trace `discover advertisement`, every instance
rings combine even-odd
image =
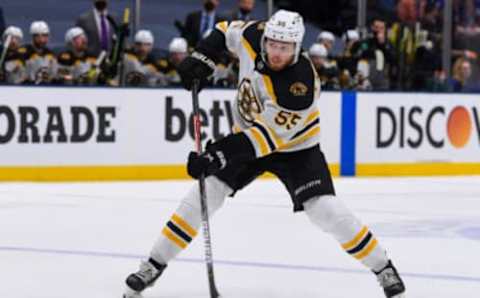
[[[404,93],[405,94],[365,93],[357,93],[357,113],[356,152],[357,174],[368,172],[368,168],[377,168],[381,172],[380,168],[384,167],[386,171],[394,165],[403,166],[415,165],[419,169],[427,167],[432,171],[442,170],[447,171],[468,167],[480,171],[480,99],[477,95]]]

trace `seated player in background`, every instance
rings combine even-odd
[[[302,17],[297,13],[279,10],[266,22],[248,22],[239,21],[218,23],[215,29],[178,68],[185,87],[190,90],[194,80],[199,80],[202,86],[213,72],[220,53],[227,49],[235,54],[240,59],[240,83],[238,87],[237,103],[234,112],[235,132],[213,143],[208,143],[204,154],[190,153],[187,166],[188,172],[195,180],[205,174],[206,198],[210,216],[214,214],[223,204],[227,196],[232,196],[266,171],[273,173],[285,186],[292,200],[294,212],[304,212],[314,225],[333,236],[347,253],[358,260],[375,274],[387,297],[403,297],[405,287],[393,264],[389,259],[385,250],[369,228],[360,221],[335,194],[330,173],[319,143],[319,116],[320,84],[318,76],[307,54],[302,51],[302,43],[305,31]],[[141,292],[146,288],[152,286],[166,268],[168,263],[190,244],[197,234],[201,221],[201,213],[199,188],[196,184],[186,195],[166,225],[151,251],[149,259],[141,263],[139,271],[129,275],[126,282],[125,298],[141,297]]]
[[[152,53],[154,45],[154,38],[152,32],[148,30],[139,30],[134,37],[134,45],[132,49],[127,50],[123,64],[124,69],[123,73],[124,77],[124,81],[127,86],[134,86],[153,87],[161,85],[165,85],[165,79],[157,67],[155,58]]]
[[[309,56],[319,76],[322,90],[340,90],[339,79],[338,81],[339,72],[336,61],[328,58],[328,51],[323,44],[315,43],[310,47],[309,52]]]
[[[57,79],[59,83],[70,85],[92,85],[96,83],[96,73],[91,71],[94,66],[96,61],[96,57],[88,52],[88,39],[83,29],[79,27],[73,27],[67,31],[65,36],[66,50],[61,52],[57,55],[58,67]]]
[[[50,32],[48,24],[43,21],[34,21],[30,27],[30,33],[32,37],[32,43],[25,47],[21,47],[18,51],[21,56],[21,59],[24,63],[26,68],[27,78],[26,83],[31,84],[47,84],[51,83],[56,79],[57,67],[58,67],[56,58],[53,52],[48,47]]]
[[[8,46],[8,48],[6,49],[5,58],[2,65],[0,65],[0,82],[8,84],[19,84],[23,83],[26,79],[26,70],[25,65],[22,60],[22,57],[18,51],[22,45],[23,38],[23,34],[22,30],[18,27],[13,26],[9,26],[3,33],[2,38],[3,44],[0,53],[4,52],[3,46]],[[8,45],[6,43],[8,39]]]
[[[163,73],[169,86],[181,86],[181,79],[177,71],[178,66],[188,55],[188,45],[186,39],[180,37],[176,37],[171,40],[168,50],[169,52],[168,57],[161,58],[157,62],[157,64],[161,73]]]

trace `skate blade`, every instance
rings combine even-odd
[[[131,289],[130,289],[127,285],[123,295],[122,294],[122,298],[142,298],[142,297],[141,293],[135,291]]]

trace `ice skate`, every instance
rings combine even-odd
[[[405,298],[405,286],[396,269],[393,265],[391,261],[389,261],[386,267],[379,272],[375,272],[375,273],[380,284],[383,288],[385,294],[387,298]]]
[[[142,261],[139,271],[136,272],[129,275],[126,280],[127,289],[125,291],[123,298],[141,298],[141,292],[146,288],[152,286],[162,273],[167,266],[163,264],[158,263],[152,259],[147,260],[149,261]]]

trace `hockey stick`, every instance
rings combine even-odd
[[[208,209],[205,190],[205,176],[201,175],[199,179],[200,200],[201,204],[201,211],[203,231],[205,251],[205,258],[207,270],[210,294],[210,298],[216,298],[220,296],[216,287],[214,276],[211,237],[209,225]],[[199,80],[195,79],[193,82],[192,92],[193,114],[196,149],[199,155],[203,153],[201,142],[201,124],[199,108],[198,89],[199,91]]]
[[[4,64],[8,50],[9,47],[12,39],[12,36],[10,35],[8,35],[3,45],[3,49],[1,54],[0,57],[0,73],[3,73],[4,71]]]

